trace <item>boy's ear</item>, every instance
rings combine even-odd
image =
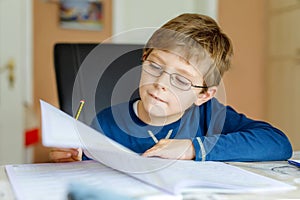
[[[202,93],[199,93],[197,97],[197,100],[195,101],[195,105],[199,106],[208,101],[214,97],[217,91],[217,87],[215,86],[211,86],[213,87],[209,87],[206,92]]]

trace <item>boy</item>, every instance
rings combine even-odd
[[[210,160],[225,161],[252,161],[285,160],[291,156],[292,148],[286,136],[279,130],[264,122],[252,120],[234,111],[231,107],[222,105],[214,98],[219,84],[223,75],[230,67],[231,58],[233,53],[231,41],[221,30],[215,21],[209,17],[197,14],[183,14],[169,21],[154,33],[145,46],[142,59],[142,71],[139,89],[140,99],[107,108],[99,113],[92,126],[113,139],[132,150],[148,157],[154,156],[169,159],[180,159],[200,161]],[[56,162],[81,160],[82,151],[74,149],[54,149],[50,154],[50,158]]]

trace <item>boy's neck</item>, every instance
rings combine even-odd
[[[164,126],[172,123],[177,121],[178,120],[182,117],[183,113],[180,115],[166,116],[168,117],[163,116],[163,117],[152,116],[147,112],[145,110],[143,106],[143,104],[141,100],[138,101],[137,110],[137,117],[142,121],[147,124],[154,126]]]

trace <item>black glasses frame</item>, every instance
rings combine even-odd
[[[159,77],[164,73],[168,74],[170,77],[170,81],[171,85],[181,90],[186,91],[190,90],[192,88],[190,87],[199,88],[206,89],[209,87],[207,86],[203,86],[195,85],[187,78],[179,74],[175,73],[170,73],[164,70],[162,66],[158,64],[157,63],[150,60],[142,60],[142,62],[143,66],[145,61],[152,63],[153,63],[159,67],[160,67],[160,74],[157,76],[147,71],[143,68],[143,72],[144,71],[148,74],[155,77]],[[189,88],[185,89],[181,88],[177,86],[172,82],[172,77],[175,75],[182,77],[188,81],[190,82],[190,84]]]

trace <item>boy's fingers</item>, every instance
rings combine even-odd
[[[151,157],[155,156],[160,157],[161,155],[161,148],[159,148],[155,146],[151,148],[146,151],[141,155],[147,157]]]
[[[52,148],[49,154],[49,159],[54,162],[66,162],[77,161],[81,161],[82,153],[82,149],[80,148],[77,149],[73,148],[66,149],[64,148]]]
[[[51,152],[52,151],[67,152],[72,152],[72,154],[77,153],[79,149],[73,148],[52,148]]]
[[[65,159],[60,159],[52,160],[52,161],[57,163],[62,162],[73,162],[78,160],[74,160],[73,158],[63,158]]]
[[[146,151],[142,155],[142,156],[147,157],[157,157],[169,159],[174,159],[191,160],[195,158],[195,150],[192,144],[191,140],[160,140],[158,143],[151,148]]]
[[[77,151],[78,153],[77,158],[81,161],[82,160],[83,152],[82,148],[78,148]]]
[[[51,151],[49,154],[50,161],[51,160],[56,160],[68,158],[71,158],[72,154],[71,152],[59,151]]]
[[[83,153],[81,148],[79,148],[75,150],[72,154],[72,159],[76,161],[81,161],[82,159],[82,153]]]
[[[81,149],[69,148],[70,149],[62,148],[52,148],[50,152],[68,152],[72,154],[73,156],[77,156],[79,154],[79,150]]]

